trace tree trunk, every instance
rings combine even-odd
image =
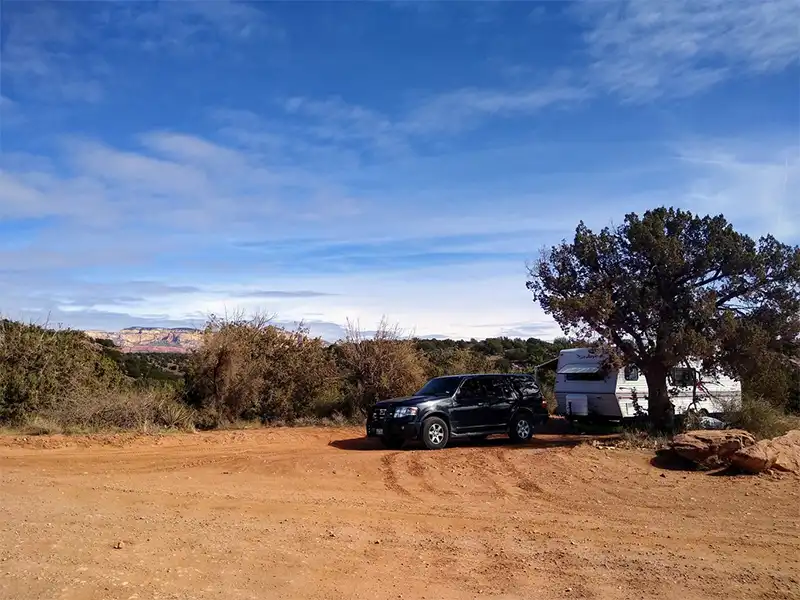
[[[667,371],[662,365],[656,365],[643,369],[648,388],[648,413],[650,421],[655,428],[664,431],[672,429],[674,413],[672,405],[670,401],[667,380]]]

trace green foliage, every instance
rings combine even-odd
[[[163,384],[170,384],[176,387],[181,387],[183,380],[183,374],[182,370],[188,359],[188,355],[180,353],[125,353],[118,349],[112,340],[95,337],[94,341],[101,347],[104,354],[116,363],[125,375],[146,386],[156,383]]]
[[[114,361],[105,355],[101,348],[81,332],[70,330],[53,330],[3,319],[0,323],[0,421],[15,422],[30,414],[39,414],[56,409],[62,403],[74,398],[90,394],[102,394],[120,388],[124,381],[124,376]]]
[[[123,370],[122,354],[107,340],[98,342],[77,331],[48,329],[38,326],[3,320],[0,324],[0,421],[42,433],[91,429],[171,427],[185,429],[193,427],[194,416],[189,407],[176,400],[174,390],[148,387],[140,381],[138,385]]]
[[[270,324],[268,318],[257,316],[250,319],[236,318],[223,320],[212,318],[206,328],[202,347],[190,355],[186,373],[186,396],[188,401],[200,414],[203,426],[209,427],[236,421],[257,419],[265,423],[277,420],[291,421],[308,414],[320,404],[333,403],[338,397],[338,384],[336,366],[330,353],[326,349],[321,339],[308,337],[305,331],[288,332]]]
[[[749,431],[758,439],[764,439],[776,437],[784,434],[793,429],[800,429],[800,417],[788,414],[772,402],[762,397],[743,395],[740,405],[729,408],[726,412],[725,419],[733,426]]]
[[[430,377],[460,373],[526,371],[556,356],[561,348],[587,345],[586,341],[560,338],[551,343],[535,339],[494,338],[483,341],[428,340],[407,338],[382,322],[375,334],[367,337],[351,325],[346,340],[330,346],[301,329],[292,333],[273,326],[263,316],[250,319],[210,320],[200,349],[188,355],[122,353],[109,341],[94,341],[77,331],[48,329],[9,321],[0,322],[0,422],[29,432],[50,433],[108,429],[211,428],[257,422],[279,424],[343,423],[346,419],[359,418],[377,400],[413,394]],[[797,422],[783,414],[796,403],[798,369],[787,370],[786,363],[778,359],[741,362],[748,374],[742,385],[754,397],[760,390],[769,400],[750,400],[731,419],[762,436]],[[545,397],[552,403],[553,372],[541,371],[539,377]]]
[[[422,386],[428,377],[426,360],[413,340],[403,337],[397,327],[390,327],[382,320],[372,338],[365,338],[362,332],[355,326],[349,323],[345,340],[336,345],[334,352],[342,382],[342,389],[346,411],[351,415],[361,415],[378,400],[411,394]]]
[[[646,211],[642,217],[628,213],[622,225],[593,232],[580,222],[572,243],[563,242],[545,252],[529,273],[528,287],[547,314],[551,314],[566,332],[581,335],[608,351],[614,359],[638,365],[648,381],[650,415],[658,425],[667,426],[670,414],[666,378],[669,369],[692,356],[736,375],[768,353],[779,358],[794,352],[800,329],[800,249],[782,244],[769,235],[757,242],[733,229],[723,216],[696,217],[689,212],[669,207]]]

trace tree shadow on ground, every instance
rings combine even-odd
[[[720,464],[715,466],[711,465],[699,465],[692,461],[682,457],[669,449],[658,450],[656,454],[650,461],[650,465],[663,470],[693,472],[714,476],[720,476],[727,477],[744,475],[748,474],[733,465]]]
[[[663,470],[678,471],[699,471],[700,467],[694,462],[684,458],[669,449],[657,450],[656,454],[650,461],[650,465]]]
[[[517,443],[505,436],[499,435],[483,439],[475,439],[463,438],[451,439],[446,447],[477,447],[517,449],[572,447],[595,440],[601,441],[608,440],[609,436],[562,435],[544,434],[540,437],[535,435],[529,442],[523,444]],[[387,450],[377,438],[358,437],[331,441],[328,445],[341,450],[350,451],[364,451]],[[411,450],[425,448],[420,441],[409,441],[403,446],[403,450]]]

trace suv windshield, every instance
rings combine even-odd
[[[442,395],[450,395],[454,394],[462,379],[462,377],[456,376],[451,376],[447,377],[440,377],[429,380],[415,395],[429,395],[433,396]]]

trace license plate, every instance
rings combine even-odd
[[[381,428],[376,428],[376,435],[383,435],[383,429]]]

